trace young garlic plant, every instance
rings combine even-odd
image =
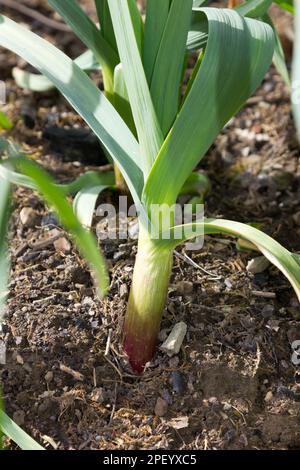
[[[172,209],[193,170],[205,154],[222,128],[241,107],[261,82],[271,62],[274,50],[274,36],[271,27],[263,22],[248,17],[253,6],[257,8],[258,0],[248,1],[243,16],[233,9],[200,8],[201,0],[147,0],[145,27],[139,14],[132,14],[132,0],[107,0],[116,45],[120,62],[106,80],[122,77],[120,99],[129,103],[135,130],[130,129],[123,117],[76,63],[52,45],[6,17],[0,15],[0,44],[18,54],[36,68],[56,86],[96,134],[122,173],[138,210],[140,227],[138,247],[124,329],[124,347],[134,371],[141,373],[154,352],[171,273],[174,249],[180,244],[200,234],[224,233],[248,240],[285,274],[300,299],[300,267],[295,256],[270,237],[249,225],[222,219],[204,219],[176,226]],[[51,181],[39,167],[23,158],[15,160],[9,159],[23,175],[10,172],[4,162],[0,167],[0,176],[15,182],[23,178],[23,183],[38,189],[55,208],[68,229],[77,237],[79,229],[65,204],[60,202],[70,188],[60,188]],[[187,45],[190,50],[202,48],[183,97],[181,92]],[[69,22],[75,22],[76,2],[70,0],[50,1],[63,8],[67,5],[75,8]],[[102,292],[106,292],[108,280],[99,269]],[[84,30],[86,36],[95,37],[89,21]],[[270,1],[259,0],[260,7],[268,8]],[[152,215],[157,213],[153,208],[161,210],[162,220]],[[87,184],[84,189],[91,190],[92,186]],[[93,265],[93,256],[88,259]]]

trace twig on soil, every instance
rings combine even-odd
[[[60,370],[70,375],[74,378],[79,381],[83,381],[84,379],[84,375],[79,372],[72,369],[67,366],[63,365],[65,364],[60,363]]]
[[[94,366],[93,371],[93,380],[94,388],[97,388],[97,383],[96,370]]]
[[[71,32],[71,29],[67,25],[47,17],[40,13],[27,6],[23,5],[18,2],[14,0],[0,0],[0,6],[4,6],[17,11],[22,14],[31,18],[43,24],[44,24],[50,28],[65,32]]]
[[[272,299],[276,298],[276,294],[274,292],[258,291],[254,291],[253,289],[252,293],[254,296],[259,297]]]
[[[45,239],[40,240],[34,243],[29,243],[30,248],[35,251],[39,251],[45,249],[59,239],[63,237],[63,235],[62,233],[58,233]]]
[[[254,370],[252,375],[254,378],[257,373],[261,360],[261,350],[258,343],[256,342],[257,351],[256,354],[256,358]]]
[[[184,261],[188,264],[195,268],[200,270],[201,271],[205,274],[210,276],[210,279],[208,280],[216,281],[221,279],[221,276],[219,276],[206,270],[192,260],[186,253],[182,254],[178,252],[175,250],[174,252],[177,257]]]
[[[117,398],[118,390],[118,383],[115,383],[115,390],[114,397],[114,401],[113,405],[112,410],[109,421],[109,425],[111,424],[113,419],[116,407]]]
[[[123,375],[122,373],[118,368],[108,357],[104,355],[105,358],[110,365],[115,369],[119,376],[120,376],[121,380],[123,380]]]
[[[111,343],[112,329],[111,327],[108,332],[108,335],[106,345],[104,356],[108,356],[110,348]]]

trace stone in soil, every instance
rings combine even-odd
[[[19,215],[22,225],[26,227],[34,227],[37,222],[37,215],[35,211],[30,207],[23,207],[21,210]]]
[[[173,328],[167,339],[165,341],[161,346],[161,350],[167,353],[170,357],[179,353],[182,344],[187,331],[187,327],[186,323],[182,322],[178,322]]]
[[[157,397],[159,398],[157,399],[154,411],[156,416],[161,417],[165,416],[168,410],[168,405],[167,401],[161,398],[162,397]]]

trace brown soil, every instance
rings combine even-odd
[[[67,254],[56,251],[53,244],[38,248],[33,243],[48,237],[51,227],[45,225],[48,210],[36,194],[21,188],[15,190],[11,234],[12,271],[9,302],[1,339],[7,346],[7,364],[0,369],[7,410],[28,432],[49,449],[300,449],[300,433],[299,371],[291,362],[291,342],[300,338],[299,307],[295,294],[285,278],[273,266],[255,277],[246,271],[247,262],[256,254],[237,251],[235,240],[225,237],[207,237],[202,251],[190,254],[193,260],[206,270],[216,275],[216,279],[176,257],[159,342],[160,344],[175,323],[182,320],[188,324],[188,332],[179,356],[170,359],[159,350],[142,377],[133,376],[121,351],[120,342],[122,325],[136,249],[135,242],[109,241],[102,244],[110,268],[111,284],[108,298],[102,301],[96,298],[88,270],[75,249]],[[300,252],[300,155],[292,122],[288,90],[272,68],[259,91],[221,133],[201,166],[212,179],[213,189],[206,201],[206,214],[262,224],[262,228],[294,252]],[[12,55],[1,50],[0,73],[7,81],[10,101],[4,108],[16,125],[9,135],[54,174],[58,181],[67,181],[91,167],[79,162],[64,162],[62,157],[51,150],[42,135],[45,126],[55,123],[61,126],[83,126],[81,121],[58,94],[36,95],[18,89],[10,77],[11,66],[23,63]],[[82,49],[72,34],[61,33],[36,25],[38,32],[58,43],[74,56]],[[28,206],[35,210],[36,218],[33,227],[22,227],[19,216],[21,209]],[[169,405],[164,417],[155,416],[154,409],[159,396]],[[25,109],[34,114],[33,130],[26,127]],[[104,355],[110,329],[111,345],[108,356]],[[106,191],[102,200],[112,200],[114,196]],[[15,14],[16,19],[29,20]]]

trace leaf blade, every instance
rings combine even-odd
[[[148,174],[162,144],[163,139],[151,98],[140,55],[135,36],[129,8],[127,1],[119,0],[108,0],[116,38],[120,55],[125,81],[140,144],[144,175]]]
[[[148,0],[146,10],[145,30],[144,37],[144,65],[147,81],[150,86],[154,67],[161,40],[168,17],[169,12],[170,0],[166,0],[161,3],[159,11],[157,7],[157,0]]]
[[[101,141],[121,170],[128,186],[131,191],[136,204],[140,205],[140,196],[143,185],[143,176],[140,166],[140,152],[138,143],[124,122],[111,104],[83,71],[69,58],[55,47],[35,34],[29,31],[3,15],[0,15],[0,44],[18,54],[51,80],[73,107],[83,118]]]
[[[153,72],[150,89],[154,107],[164,136],[168,133],[178,111],[180,92],[180,86],[184,61],[184,54],[186,47],[187,35],[191,20],[192,8],[192,0],[173,0],[170,8],[169,13],[157,55]]]
[[[181,226],[173,227],[172,234],[176,236],[183,231],[188,234],[182,236],[180,240],[163,240],[159,243],[166,244],[171,248],[175,248],[179,244],[194,237],[198,234],[217,234],[224,233],[238,238],[241,237],[255,245],[269,261],[277,267],[287,278],[293,287],[300,302],[300,265],[296,260],[293,254],[268,235],[252,226],[238,222],[224,219],[204,219],[204,220]],[[193,229],[195,234],[190,234]]]
[[[95,55],[99,61],[102,67],[104,79],[108,90],[111,90],[113,85],[113,70],[115,66],[119,62],[118,57],[114,50],[103,37],[100,31],[75,0],[48,0],[48,2],[62,17],[80,39]]]
[[[105,295],[109,284],[105,261],[97,245],[93,235],[83,228],[73,211],[72,207],[67,200],[64,193],[54,184],[52,179],[41,167],[27,159],[21,157],[14,160],[14,164],[26,175],[33,179],[39,191],[45,199],[54,209],[65,228],[71,233],[81,253],[87,261],[90,267],[95,274],[96,286],[99,290],[100,296]]]
[[[5,435],[11,439],[23,450],[46,450],[32,438],[15,423],[4,411],[0,409],[0,427],[2,431]]]
[[[213,8],[201,9],[208,19],[210,32],[206,51],[201,66],[172,129],[169,134],[154,164],[145,186],[143,194],[143,201],[147,208],[154,204],[174,204],[182,186],[196,165],[204,155],[224,125],[240,108],[257,87],[265,74],[273,56],[274,43],[272,29],[264,23],[250,19],[244,19],[233,10],[224,10]],[[220,76],[226,76],[226,81],[221,80]],[[172,179],[167,176],[172,174]]]

